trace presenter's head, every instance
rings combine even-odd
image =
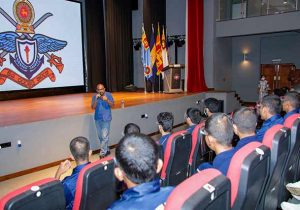
[[[104,85],[100,83],[100,84],[97,85],[97,90],[96,88],[97,93],[101,95],[101,96],[104,95],[105,91],[105,89]]]

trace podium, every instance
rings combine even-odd
[[[176,93],[183,92],[182,88],[181,77],[181,69],[184,68],[184,65],[178,64],[170,64],[169,66],[165,67],[164,71],[164,80],[163,85],[164,93]]]

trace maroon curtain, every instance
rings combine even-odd
[[[203,0],[188,0],[188,29],[187,33],[188,41],[188,56],[187,61],[188,65],[187,86],[187,92],[197,92],[206,91],[207,87],[205,81],[204,73],[203,54],[203,45],[204,21]]]

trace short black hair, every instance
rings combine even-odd
[[[155,141],[150,138],[149,136],[142,134],[137,133],[133,133],[125,136],[122,138],[116,148],[115,152],[117,165],[122,169],[128,179],[134,183],[139,184],[151,181],[156,177],[157,165],[159,156],[158,147]]]
[[[162,126],[163,130],[166,132],[171,132],[173,128],[174,118],[172,113],[170,112],[162,112],[158,114],[157,118],[158,124]]]
[[[206,120],[205,125],[205,130],[207,133],[207,134],[212,136],[216,139],[219,144],[223,145],[230,146],[232,141],[233,135],[233,127],[232,123],[230,119],[226,114],[222,113],[214,113]]]
[[[246,107],[242,107],[234,113],[233,118],[233,122],[237,127],[240,132],[245,133],[250,133],[255,132],[256,128],[257,120],[257,116],[254,110],[250,108]]]
[[[263,98],[261,104],[261,106],[269,108],[268,109],[270,114],[274,115],[276,114],[280,114],[281,110],[281,100],[279,96],[275,95],[268,95],[264,97]]]
[[[127,135],[133,133],[140,133],[140,127],[137,125],[133,123],[128,123],[124,128],[124,135]]]
[[[296,109],[299,108],[299,94],[296,92],[289,92],[284,96],[283,101],[289,101],[292,107]]]
[[[71,153],[73,156],[75,160],[76,161],[80,161],[78,160],[84,161],[89,159],[90,144],[87,138],[80,136],[71,140],[70,145],[69,145]]]
[[[211,113],[215,113],[220,112],[220,102],[215,98],[208,98],[204,100],[204,104],[205,108],[208,108]]]
[[[186,116],[190,118],[193,124],[199,124],[202,119],[201,113],[199,109],[195,108],[188,108],[186,112]]]

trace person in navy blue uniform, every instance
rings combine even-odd
[[[204,111],[203,109],[204,115],[205,115],[209,117],[214,113],[222,112],[220,110],[220,102],[215,98],[208,98],[204,100]]]
[[[189,127],[187,129],[187,133],[188,131],[191,135],[196,125],[199,124],[202,119],[200,110],[196,108],[188,108],[185,114],[185,120],[187,124]]]
[[[298,113],[299,109],[299,94],[296,92],[288,92],[284,97],[282,103],[282,108],[285,113],[286,111],[286,114],[284,116],[284,120],[285,120],[290,116],[294,114]]]
[[[257,116],[254,110],[250,108],[246,107],[242,107],[234,113],[233,118],[233,127],[234,133],[239,137],[239,141],[235,147],[236,152],[237,151],[249,143],[253,142],[258,141],[256,135],[255,131],[256,131],[257,120]]]
[[[233,136],[233,126],[231,121],[227,115],[222,113],[215,113],[210,116],[206,121],[204,130],[202,132],[205,137],[206,145],[216,153],[216,157],[214,159],[212,163],[205,162],[199,165],[198,170],[203,170],[209,168],[214,168],[220,171],[224,175],[226,176],[231,159],[234,155],[235,151],[231,143]]]
[[[71,158],[76,161],[76,166],[73,170],[71,175],[66,177],[61,181],[63,185],[66,201],[66,209],[68,210],[72,210],[73,206],[73,204],[76,188],[76,183],[80,172],[88,163],[89,165],[89,158],[92,152],[90,149],[90,145],[88,140],[84,137],[75,137],[70,143],[70,150],[72,155]],[[59,167],[57,171],[56,170],[55,178],[58,179],[71,168],[71,164],[69,160],[65,160],[67,161],[62,162]]]
[[[256,131],[257,139],[258,141],[262,142],[263,140],[264,135],[267,130],[273,126],[279,124],[283,124],[283,119],[280,114],[281,112],[281,100],[279,96],[273,95],[269,95],[264,97],[260,105],[259,110],[260,115],[262,120],[264,120],[264,121],[261,128],[260,129]]]
[[[115,156],[116,167],[114,172],[117,179],[125,182],[128,188],[123,194],[120,199],[112,204],[108,209],[111,210],[122,210],[126,209],[131,210],[153,210],[164,203],[173,189],[173,187],[160,187],[160,181],[156,178],[161,169],[163,164],[162,160],[158,156],[158,145],[149,137],[143,134],[133,133],[135,134],[130,134],[123,137],[116,148]]]
[[[169,112],[162,112],[158,114],[157,119],[159,131],[161,134],[162,135],[159,141],[159,143],[163,148],[163,150],[164,152],[167,144],[168,139],[170,136],[173,128],[174,120],[173,114]]]
[[[109,147],[109,141],[110,125],[112,118],[111,109],[114,105],[114,100],[111,93],[105,91],[105,88],[103,84],[98,84],[97,87],[97,94],[96,94],[92,97],[91,108],[95,110],[94,117],[97,132],[100,143],[100,158],[104,158],[104,157],[109,155],[110,154]]]

